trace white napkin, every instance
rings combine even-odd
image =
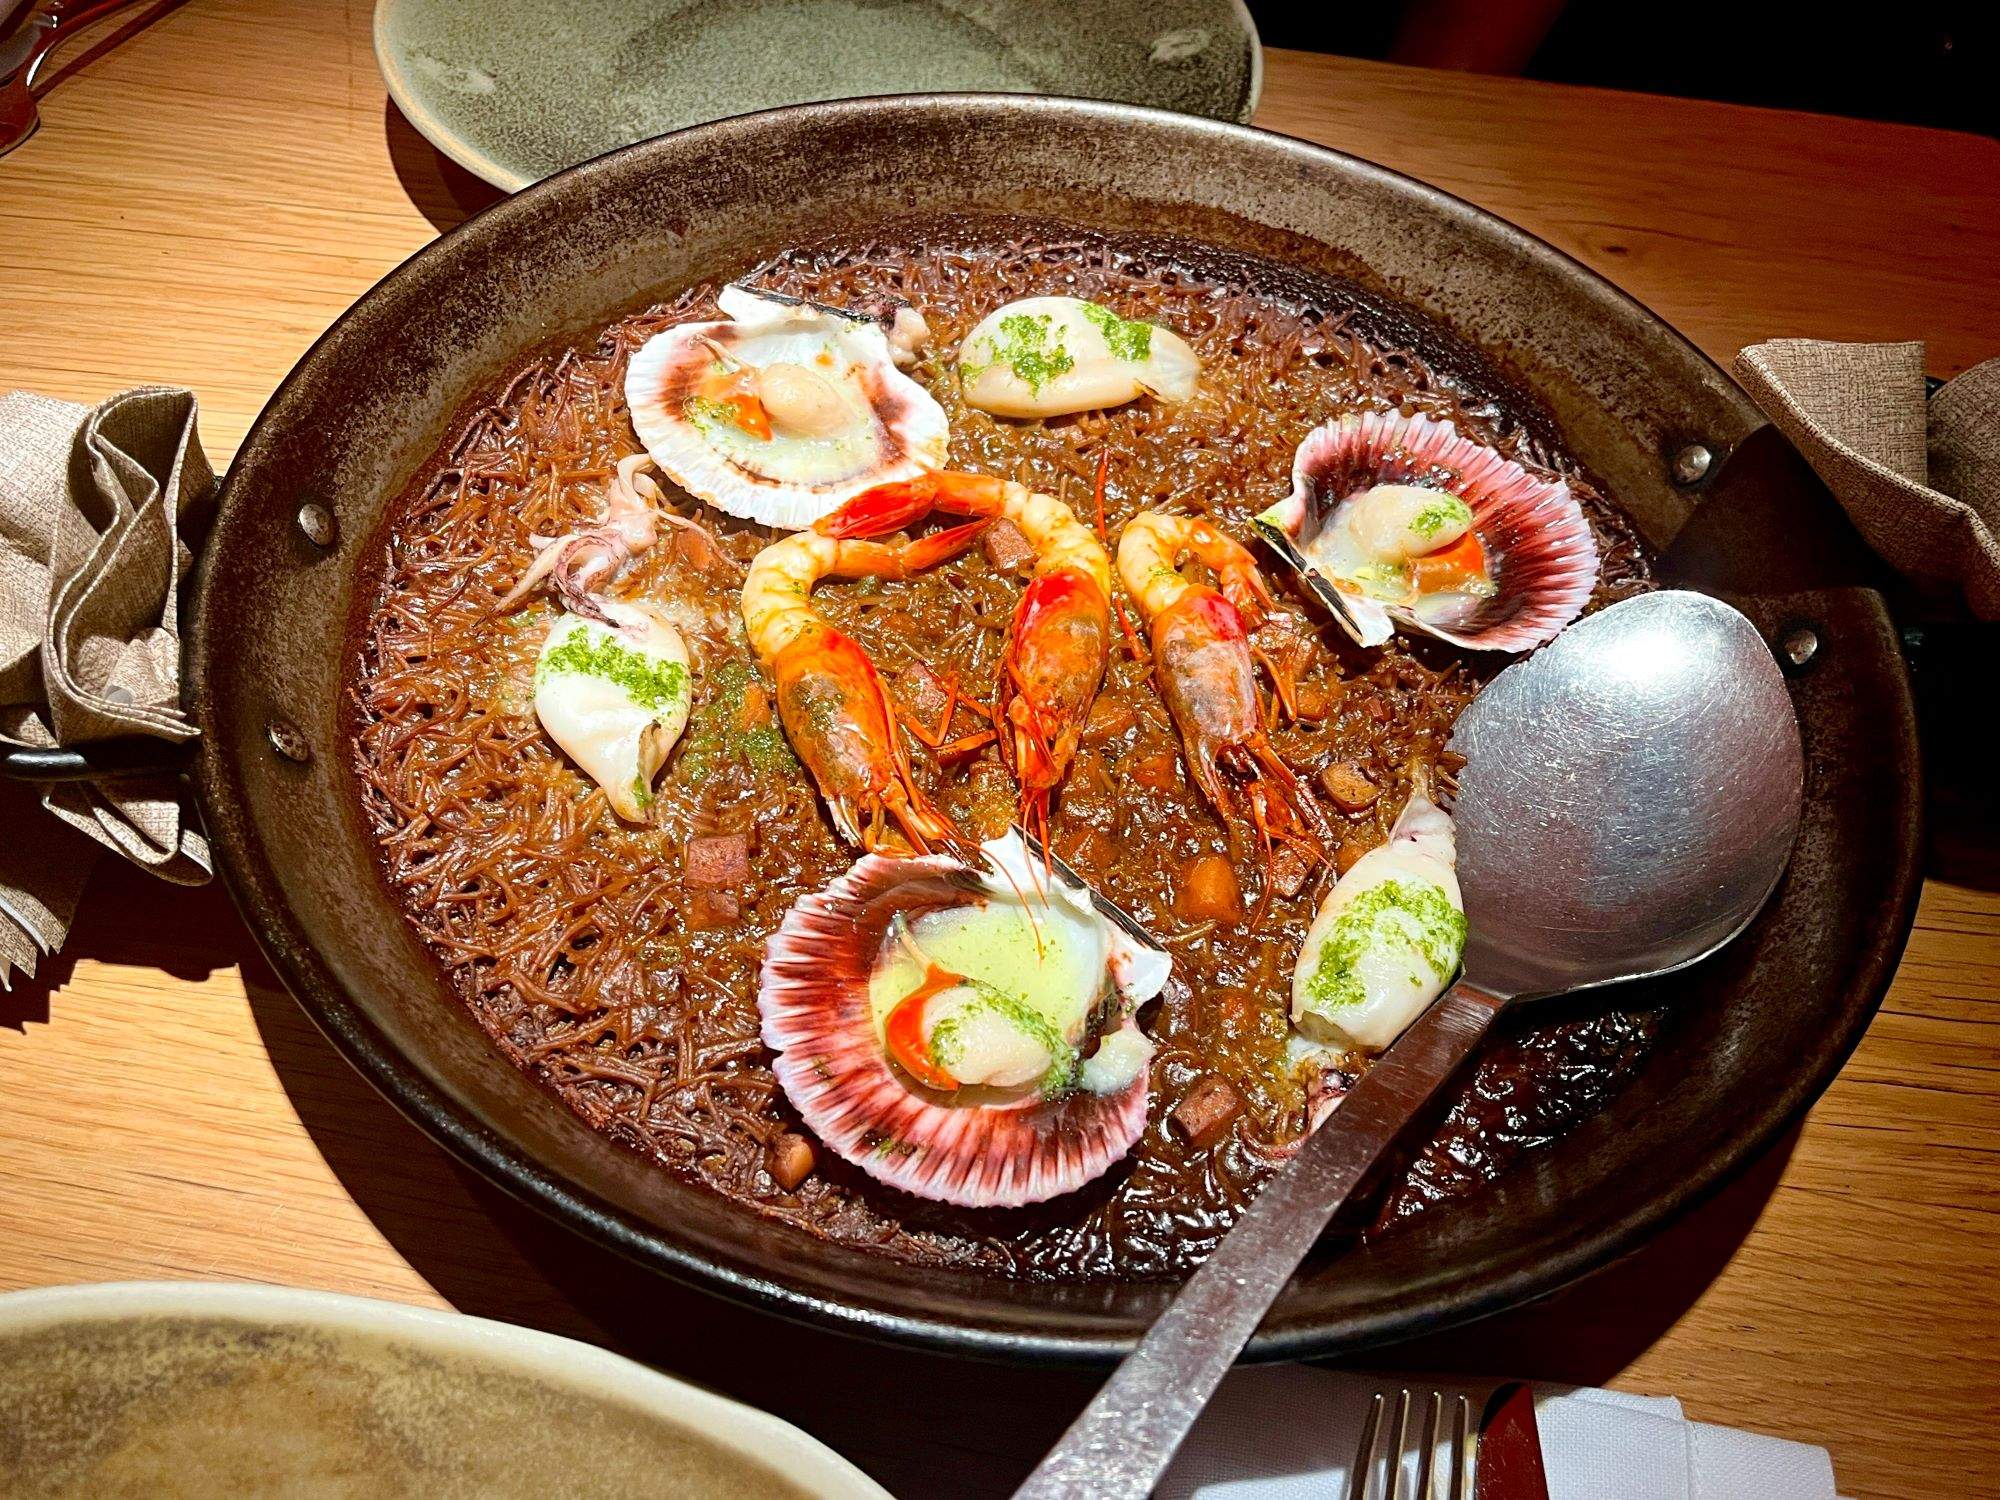
[[[1678,1400],[1591,1389],[1537,1386],[1535,1410],[1552,1500],[1836,1500],[1830,1455],[1820,1447],[1684,1419]],[[1293,1366],[1239,1368],[1226,1379],[1155,1494],[1162,1500],[1315,1500],[1342,1494],[1373,1393],[1411,1388],[1413,1399],[1403,1493],[1412,1493],[1424,1413],[1416,1398],[1434,1387],[1405,1376],[1366,1376]],[[1465,1393],[1472,1401],[1474,1424],[1494,1384],[1438,1383],[1448,1397]],[[1448,1465],[1448,1449],[1440,1444],[1438,1460]]]

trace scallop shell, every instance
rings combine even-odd
[[[908,480],[945,466],[949,432],[946,414],[925,389],[899,370],[888,337],[877,319],[786,299],[768,298],[732,285],[719,299],[728,319],[670,327],[641,345],[628,364],[624,389],[634,428],[654,462],[684,490],[730,514],[788,530],[802,529],[877,484]],[[780,361],[833,368],[836,382],[866,404],[851,430],[832,437],[755,437],[699,423],[688,414],[698,379],[717,358],[716,350],[757,368]]]
[[[809,1128],[837,1154],[889,1186],[925,1198],[974,1207],[1013,1207],[1057,1197],[1097,1179],[1132,1148],[1146,1127],[1149,1071],[1142,1066],[1127,1085],[1105,1096],[1079,1090],[1051,1100],[1036,1095],[997,1104],[947,1102],[947,1097],[918,1091],[883,1055],[871,1009],[869,981],[894,917],[964,903],[981,878],[954,858],[865,856],[824,890],[801,898],[769,941],[758,992],[764,1043],[777,1054],[773,1072]]]
[[[1549,641],[1580,614],[1598,581],[1598,555],[1588,522],[1566,483],[1541,479],[1493,450],[1458,433],[1451,422],[1391,413],[1347,414],[1308,433],[1295,455],[1293,492],[1252,523],[1362,646],[1381,646],[1399,624],[1475,650],[1526,651]],[[1345,500],[1380,482],[1448,486],[1474,511],[1473,525],[1491,560],[1497,592],[1466,619],[1449,627],[1422,619],[1408,607],[1384,604],[1341,586],[1315,566],[1303,550]]]

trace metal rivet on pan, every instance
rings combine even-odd
[[[1714,461],[1714,454],[1707,446],[1697,443],[1685,446],[1672,457],[1670,472],[1675,483],[1682,486],[1691,486],[1697,484],[1709,473]]]
[[[1781,638],[1779,649],[1784,661],[1795,669],[1804,668],[1814,659],[1820,647],[1820,639],[1812,628],[1801,625],[1788,630]]]
[[[271,745],[279,754],[292,761],[303,763],[311,759],[312,751],[303,734],[289,722],[281,719],[272,719],[267,725],[267,735]]]
[[[307,502],[299,508],[296,519],[300,529],[309,540],[323,549],[333,547],[338,539],[338,525],[333,513],[325,506],[317,502]]]

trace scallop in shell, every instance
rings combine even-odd
[[[1254,519],[1255,528],[1304,579],[1359,644],[1382,645],[1400,624],[1472,649],[1527,651],[1550,640],[1580,614],[1598,580],[1598,555],[1588,522],[1566,483],[1540,478],[1489,448],[1461,435],[1450,422],[1392,413],[1347,414],[1310,432],[1295,453],[1292,494]]]
[[[850,313],[731,285],[717,299],[726,320],[678,325],[652,337],[632,356],[624,390],[635,431],[657,465],[684,489],[727,513],[788,530],[803,529],[871,486],[913,478],[944,466],[949,432],[945,413],[928,392],[896,367],[921,334],[921,320],[907,308],[894,309],[887,326],[873,313]]]
[[[758,990],[763,1040],[776,1054],[775,1075],[808,1127],[836,1153],[886,1184],[921,1197],[973,1207],[1018,1206],[1068,1193],[1101,1175],[1130,1150],[1146,1126],[1150,1043],[1132,1017],[1138,1006],[1165,986],[1169,964],[1164,954],[1141,946],[1097,912],[1086,892],[1042,867],[1015,833],[982,846],[991,869],[980,872],[953,858],[865,856],[824,890],[801,898],[770,940]]]

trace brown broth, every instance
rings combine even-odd
[[[553,1088],[592,1126],[756,1211],[820,1236],[911,1260],[1063,1281],[1177,1275],[1206,1254],[1303,1126],[1303,1099],[1281,1066],[1290,976],[1314,894],[1275,899],[1262,926],[1180,922],[1173,913],[1174,874],[1199,855],[1229,853],[1255,889],[1257,850],[1229,833],[1186,781],[1147,790],[1130,771],[1180,747],[1142,661],[1121,643],[1051,825],[1056,849],[1168,943],[1176,978],[1146,1022],[1159,1047],[1148,1131],[1126,1161],[1083,1191],[1026,1210],[968,1211],[920,1202],[881,1187],[827,1153],[796,1191],[781,1190],[767,1168],[778,1135],[799,1128],[759,1044],[755,992],[764,941],[793,903],[852,862],[765,708],[764,683],[737,624],[739,570],[771,536],[669,491],[677,510],[708,525],[726,557],[671,529],[617,587],[668,606],[700,664],[695,711],[642,828],[626,826],[540,733],[529,692],[547,606],[492,620],[492,606],[531,558],[529,535],[563,533],[598,514],[611,465],[638,447],[621,398],[624,363],[645,338],[679,321],[713,316],[715,285],[701,285],[540,358],[475,410],[391,517],[382,576],[365,620],[354,700],[355,764],[389,884],[458,995],[510,1059]],[[1339,410],[1400,408],[1448,418],[1535,471],[1562,474],[1582,498],[1606,560],[1595,605],[1648,586],[1648,565],[1629,526],[1476,357],[1416,346],[1408,319],[1337,282],[1168,243],[957,224],[791,253],[748,273],[755,283],[839,305],[890,292],[922,309],[934,338],[914,372],[951,416],[953,463],[1064,496],[1089,520],[1099,459],[1109,457],[1103,516],[1111,531],[1146,506],[1204,513],[1243,536],[1248,517],[1286,491],[1296,442]],[[1150,402],[1046,423],[1003,422],[962,405],[948,356],[975,321],[1003,302],[1049,292],[1083,295],[1181,332],[1209,372],[1200,396],[1179,408]],[[1323,721],[1281,727],[1274,742],[1304,780],[1336,760],[1362,768],[1383,791],[1372,809],[1347,817],[1326,806],[1354,853],[1381,840],[1420,766],[1451,787],[1443,748],[1455,715],[1500,664],[1424,639],[1358,652],[1303,598],[1292,600],[1316,629],[1307,682],[1331,704]],[[1600,1103],[1637,1064],[1653,1031],[1650,1016],[1610,1014],[1510,1038],[1494,1049],[1388,1204],[1386,1222],[1472,1189]],[[827,584],[814,604],[869,651],[892,685],[919,658],[983,693],[992,680],[1020,583],[974,553],[910,583]],[[687,837],[726,830],[751,837],[753,873],[734,922],[694,927],[680,869]],[[946,769],[913,745],[918,778],[966,831],[990,837],[1012,816],[1016,789],[992,748]],[[1165,1123],[1186,1090],[1211,1073],[1230,1079],[1248,1107],[1212,1149],[1191,1151]]]

